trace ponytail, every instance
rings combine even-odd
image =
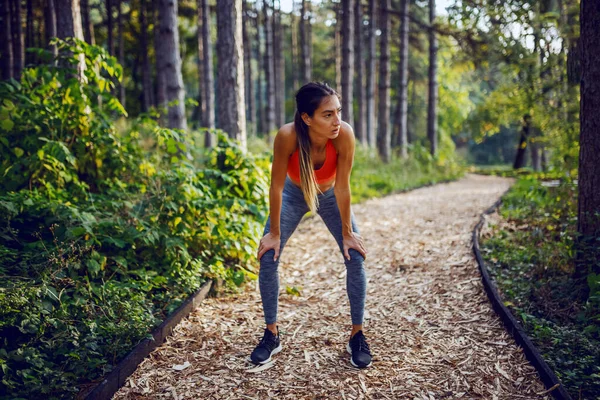
[[[317,194],[320,190],[315,179],[311,154],[311,143],[308,131],[308,127],[301,118],[300,114],[297,110],[294,118],[294,122],[298,146],[301,187],[306,203],[312,213],[316,213],[319,205]]]

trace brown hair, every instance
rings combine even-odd
[[[304,113],[312,117],[324,98],[333,95],[340,97],[338,93],[326,83],[318,82],[310,82],[301,87],[296,94],[296,109],[294,122],[298,145],[301,187],[305,200],[311,212],[315,213],[319,205],[317,195],[320,190],[315,179],[312,159],[311,154],[311,144],[308,127],[302,119]]]

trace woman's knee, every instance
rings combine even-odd
[[[362,267],[363,263],[364,263],[365,259],[360,252],[354,249],[350,249],[349,248],[348,253],[350,257],[350,261],[344,256],[345,263],[347,267],[348,266],[352,265]]]
[[[274,249],[270,249],[272,250],[269,250],[263,254],[260,260],[260,270],[263,271],[270,271],[275,270],[277,269],[279,258],[276,262],[274,259],[275,253]]]

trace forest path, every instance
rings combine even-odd
[[[282,253],[280,267],[279,323],[282,334],[283,350],[266,369],[255,373],[246,359],[261,337],[264,326],[260,295],[254,282],[241,294],[227,298],[207,299],[175,328],[174,333],[142,363],[114,399],[163,398],[188,399],[262,399],[272,397],[290,399],[440,399],[444,398],[525,399],[542,399],[550,396],[536,394],[545,390],[536,372],[495,314],[485,293],[472,248],[472,231],[482,212],[494,203],[511,185],[511,179],[468,174],[461,180],[367,201],[352,207],[369,252],[365,265],[368,281],[365,317],[365,332],[373,354],[373,365],[363,371],[352,367],[345,349],[350,329],[349,305],[345,287],[345,268],[341,254],[333,238],[319,217],[309,218],[302,222]],[[286,286],[299,288],[301,296],[286,293]],[[190,366],[180,371],[173,368],[188,361]]]

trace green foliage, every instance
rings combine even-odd
[[[587,398],[600,391],[600,282],[597,274],[589,274],[588,279],[589,298],[583,302],[580,295],[584,289],[574,277],[576,248],[577,188],[568,176],[560,176],[558,187],[550,184],[543,185],[539,177],[530,175],[521,177],[504,198],[500,211],[507,223],[493,228],[493,236],[483,242],[482,252],[507,306],[511,308],[514,315],[519,317],[528,334],[574,398]]]
[[[449,139],[440,143],[440,148],[437,158],[432,157],[428,149],[418,144],[409,145],[409,157],[405,160],[398,156],[394,155],[389,163],[383,163],[373,150],[357,145],[355,155],[351,181],[352,201],[359,202],[369,198],[376,197],[410,189],[419,186],[456,179],[462,175],[465,169],[461,161],[454,155],[452,143]]]
[[[158,127],[155,112],[141,116],[118,130],[112,120],[114,113],[125,113],[106,89],[112,87],[111,75],[118,79],[120,71],[102,49],[79,42],[58,42],[60,67],[44,66],[24,70],[22,80],[2,84],[2,103],[0,189],[0,259],[0,398],[72,398],[82,385],[105,374],[157,325],[208,279],[224,278],[225,290],[232,291],[249,279],[256,279],[255,252],[267,211],[269,158],[252,156],[217,131],[218,145],[209,151],[196,146],[203,132],[188,137],[181,132]],[[77,63],[81,53],[87,63],[87,84],[82,84],[67,66]]]

